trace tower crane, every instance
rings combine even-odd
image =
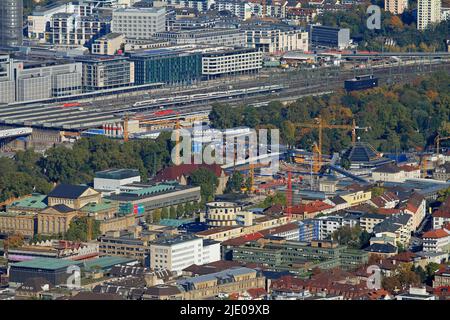
[[[323,148],[322,150],[323,136],[323,128],[330,129],[344,129],[352,132],[352,145],[356,144],[356,130],[364,130],[366,131],[370,129],[370,127],[361,127],[356,125],[355,119],[353,119],[351,125],[338,125],[326,123],[320,116],[315,119],[315,123],[299,123],[295,125],[299,127],[314,128],[318,129],[319,136],[318,139],[318,144],[316,149],[317,155],[316,161],[314,165],[314,172],[316,173],[319,171],[322,164],[322,156]]]

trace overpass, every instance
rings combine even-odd
[[[0,130],[0,140],[4,140],[4,139],[21,137],[31,135],[32,133],[32,128],[25,127],[22,127],[18,128],[6,129]]]

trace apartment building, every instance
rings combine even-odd
[[[433,24],[439,23],[441,20],[441,0],[418,0],[417,7],[417,30],[424,30]]]
[[[403,13],[408,7],[408,0],[385,0],[384,5],[385,3],[385,8],[384,6],[385,11],[388,11],[395,15],[399,15]]]
[[[127,38],[138,39],[150,39],[156,32],[162,32],[166,30],[166,12],[165,8],[124,8],[114,10],[112,16],[112,32],[122,34]]]
[[[220,243],[215,241],[202,239],[192,235],[180,235],[175,237],[159,239],[150,243],[150,266],[155,269],[162,268],[175,272],[179,272],[185,268],[194,264],[199,265],[220,260]]]
[[[423,251],[436,253],[441,252],[445,252],[450,253],[450,231],[445,228],[440,229],[435,229],[425,232],[422,237],[423,241]]]
[[[83,16],[78,14],[62,13],[58,13],[51,16],[50,29],[48,33],[48,41],[53,44],[62,45],[82,46],[90,42],[93,37],[106,34],[110,32],[110,18],[97,15],[93,15]]]
[[[335,48],[339,49],[343,49],[347,48],[350,44],[350,29],[346,28],[342,28],[334,27],[319,25],[309,25],[309,36],[313,45],[320,46]]]
[[[253,223],[253,212],[243,211],[241,206],[232,202],[211,202],[206,204],[206,212],[201,220],[203,220],[210,226],[216,227],[231,226],[236,226],[240,225],[247,226],[251,226]]]
[[[379,167],[372,171],[372,175],[371,179],[374,181],[393,182],[403,182],[408,179],[416,179],[420,178],[420,167],[418,166],[408,165],[398,166],[392,163],[389,163]]]

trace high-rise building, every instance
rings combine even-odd
[[[392,14],[399,15],[403,13],[405,9],[409,8],[408,7],[408,0],[385,0],[385,11],[388,11],[392,13]]]
[[[9,46],[17,46],[22,45],[23,19],[23,0],[0,0],[0,45]]]
[[[441,20],[441,0],[418,0],[417,19],[417,29],[422,30],[426,29],[432,24],[439,23]]]

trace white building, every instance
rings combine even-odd
[[[290,51],[301,51],[305,52],[308,51],[308,32],[296,29],[283,29],[275,27],[252,27],[245,30],[247,38],[247,46],[259,49],[267,53],[282,53]]]
[[[95,173],[94,182],[94,189],[99,190],[105,190],[112,191],[119,190],[121,186],[137,182],[141,182],[141,179],[139,171],[135,169],[110,169],[102,171]]]
[[[253,213],[248,211],[243,211],[241,206],[235,203],[231,202],[210,202],[206,204],[206,210],[205,214],[201,216],[201,220],[207,223],[208,225],[216,227],[233,226],[241,225],[246,226],[251,226],[253,223]]]
[[[246,47],[245,33],[238,29],[216,28],[218,29],[207,29],[200,32],[197,30],[185,30],[165,32],[160,32],[153,35],[158,39],[168,41],[174,45],[181,45],[185,44],[194,45],[211,45],[218,46],[241,47]]]
[[[155,33],[166,31],[166,12],[165,8],[125,8],[123,9],[117,9],[113,11],[112,18],[112,31],[115,33],[119,33],[124,35],[128,38],[137,39],[150,39]]]
[[[122,45],[125,44],[125,39],[124,35],[117,33],[110,33],[95,40],[92,45],[92,53],[102,55],[114,55],[120,50]]]
[[[251,19],[253,11],[252,8],[252,3],[237,1],[220,0],[216,2],[215,7],[218,11],[228,11],[243,20]]]
[[[435,229],[424,233],[422,237],[423,241],[423,252],[432,252],[436,253],[441,252],[449,252],[450,244],[450,231],[444,228],[440,229]]]
[[[242,48],[244,49],[226,50],[215,51],[204,53],[202,56],[202,75],[209,77],[214,77],[226,74],[233,74],[251,72],[255,72],[262,68],[262,61],[263,57],[261,52],[255,49],[249,48]]]
[[[220,260],[220,243],[218,242],[207,240],[190,235],[182,235],[172,238],[166,238],[157,240],[150,244],[150,266],[155,269],[162,268],[175,272],[179,272],[188,267],[194,264],[199,265],[205,264]]]
[[[422,30],[426,29],[432,24],[439,23],[441,20],[441,0],[418,0],[417,9],[417,29]]]
[[[437,300],[436,296],[429,294],[426,290],[426,288],[418,288],[412,287],[409,289],[409,293],[407,293],[401,294],[396,296],[396,300]]]
[[[372,174],[371,180],[375,181],[392,182],[403,182],[408,179],[420,179],[420,167],[418,166],[406,165],[400,166],[390,163],[382,166],[374,170]]]

